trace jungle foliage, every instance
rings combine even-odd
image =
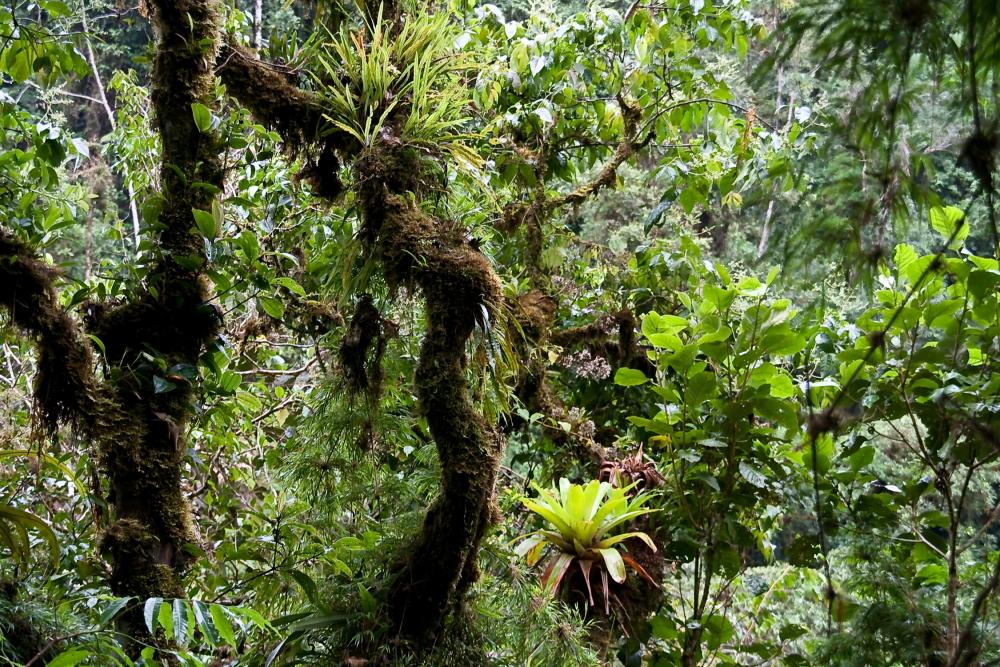
[[[1000,8],[986,0],[691,0],[600,2],[436,0],[146,0],[133,7],[104,0],[13,0],[0,11],[0,660],[7,665],[198,666],[359,665],[859,665],[972,667],[1000,662],[1000,248],[995,199],[1000,128]]]

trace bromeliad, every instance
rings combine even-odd
[[[655,551],[656,546],[648,534],[641,531],[615,532],[633,520],[656,510],[643,506],[653,497],[648,493],[639,493],[630,499],[629,493],[636,484],[615,488],[610,483],[593,480],[585,485],[573,484],[562,477],[558,491],[534,486],[540,495],[536,498],[524,498],[522,502],[530,510],[545,519],[551,526],[526,535],[515,551],[520,556],[526,556],[529,567],[535,565],[542,557],[547,547],[555,549],[546,564],[542,578],[542,586],[556,592],[573,564],[577,563],[583,576],[589,603],[595,605],[590,580],[592,570],[600,571],[606,612],[608,610],[609,590],[608,576],[618,584],[625,582],[628,567],[656,586],[654,580],[628,553],[618,550],[623,542],[631,538],[639,539]]]

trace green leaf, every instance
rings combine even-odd
[[[741,461],[738,468],[741,476],[748,482],[754,486],[760,488],[765,488],[767,485],[767,479],[761,472],[752,466],[745,462]]]
[[[214,646],[219,645],[221,641],[221,636],[216,628],[211,616],[209,606],[205,603],[194,599],[192,603],[195,618],[198,626],[208,643]]]
[[[157,614],[157,621],[162,628],[167,639],[173,639],[176,637],[174,632],[173,604],[167,604],[165,600],[163,604],[159,606]]]
[[[634,369],[622,367],[617,370],[614,379],[615,384],[622,386],[637,386],[647,383],[648,379],[641,371]]]
[[[212,200],[211,207],[211,212],[214,223],[214,227],[217,236],[220,233],[224,225],[224,211],[220,199],[217,197]]]
[[[145,600],[143,614],[147,629],[151,634],[155,634],[155,621],[159,608],[163,601],[159,596]]]
[[[261,307],[267,315],[279,320],[283,317],[285,310],[284,304],[278,299],[271,297],[260,297],[259,302]]]
[[[263,406],[260,400],[251,393],[244,391],[238,391],[236,394],[236,402],[246,411],[255,414],[260,412]]]
[[[272,280],[272,285],[284,287],[293,293],[301,297],[305,297],[306,293],[303,287],[291,278],[285,277],[279,277]]]
[[[204,237],[213,240],[217,238],[219,231],[215,216],[210,212],[197,209],[192,209],[192,213],[198,230]]]
[[[79,649],[71,649],[61,653],[51,660],[45,663],[49,667],[74,667],[93,655],[91,651]]]
[[[209,612],[215,628],[221,637],[226,643],[235,648],[237,644],[235,634],[232,626],[229,620],[227,611],[222,605],[212,604],[209,607]]]
[[[157,375],[153,375],[153,379],[154,393],[158,394],[167,393],[175,389],[177,385],[176,384]]]
[[[186,600],[182,599],[174,599],[172,613],[173,634],[177,642],[183,646],[186,642],[188,637],[189,623],[189,616],[190,610]]]
[[[105,626],[112,621],[127,604],[135,598],[132,597],[121,597],[112,601],[108,608],[103,611],[98,620],[98,625]]]
[[[948,580],[948,570],[944,565],[938,564],[925,564],[916,573],[917,578],[926,584],[937,585],[945,585]]]
[[[949,248],[954,249],[960,248],[963,242],[968,236],[970,229],[965,214],[961,209],[952,206],[934,207],[930,210],[930,225],[946,242],[951,239]]]
[[[244,230],[236,240],[237,246],[242,250],[248,261],[254,262],[260,257],[260,248],[256,236],[248,230]]]
[[[196,102],[191,104],[192,113],[195,124],[200,132],[206,133],[211,129],[212,123],[212,114],[209,108],[202,104]]]

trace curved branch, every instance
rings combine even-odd
[[[34,398],[40,423],[51,435],[61,422],[89,419],[93,412],[94,382],[91,350],[79,326],[60,305],[53,283],[57,275],[56,270],[46,264],[27,246],[7,232],[0,231],[0,307],[7,311],[11,321],[18,329],[37,339],[38,370],[35,381]]]
[[[308,182],[318,196],[331,200],[337,199],[343,189],[339,176],[340,162],[337,155],[338,150],[353,148],[351,138],[345,133],[334,128],[324,117],[324,105],[321,96],[298,87],[294,82],[295,73],[258,59],[254,52],[229,40],[222,46],[216,65],[216,72],[225,83],[228,93],[249,111],[257,121],[275,128],[293,155],[305,154],[307,164],[298,177]]]

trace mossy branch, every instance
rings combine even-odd
[[[8,233],[0,230],[0,307],[7,311],[10,321],[21,331],[37,340],[38,369],[35,381],[34,396],[37,419],[48,433],[53,434],[61,422],[74,422],[90,419],[93,411],[94,391],[93,360],[90,347],[78,324],[60,305],[54,284],[58,272],[38,258],[32,249]]]
[[[560,208],[580,204],[601,190],[613,185],[619,168],[633,155],[648,145],[655,135],[652,131],[640,138],[638,124],[642,112],[619,94],[618,100],[623,119],[623,135],[613,154],[594,178],[570,192],[554,197],[537,197],[529,202],[519,202],[510,206],[504,213],[500,226],[504,231],[514,231],[523,224],[532,225],[540,225],[542,220]]]
[[[339,176],[340,162],[338,152],[352,152],[358,149],[346,133],[335,129],[325,118],[323,101],[320,96],[295,85],[293,72],[258,59],[253,51],[230,40],[221,47],[215,70],[226,86],[227,92],[251,113],[256,120],[275,129],[292,155],[305,157],[306,165],[298,177],[311,185],[317,196],[336,201],[343,189]]]

